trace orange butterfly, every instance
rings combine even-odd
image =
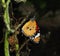
[[[25,24],[24,25],[22,28],[22,33],[26,36],[28,37],[36,43],[38,43],[40,40],[40,35],[39,28],[35,20],[31,20],[29,21]]]

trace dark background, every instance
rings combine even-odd
[[[28,2],[30,2],[35,6],[35,10],[37,11],[39,17],[36,19],[40,28],[41,34],[41,35],[45,35],[49,32],[51,32],[50,36],[49,37],[51,38],[48,39],[46,38],[44,39],[48,41],[45,43],[43,42],[45,41],[42,41],[43,38],[42,37],[40,42],[39,44],[32,43],[34,44],[31,46],[30,45],[31,51],[30,56],[60,56],[60,1],[56,0],[31,0]],[[1,8],[0,13],[0,41],[3,37],[3,28],[5,27],[2,17],[3,12],[2,14],[3,10],[1,6],[0,7],[1,7],[0,10]],[[17,8],[16,11],[14,9],[19,7],[20,3],[14,2],[15,1],[12,2],[13,6],[13,10],[15,14],[15,17],[18,18],[19,18],[19,13],[20,15],[19,11],[20,12]],[[0,46],[0,56],[4,56],[4,43],[1,43]],[[43,8],[41,7],[42,5],[43,4],[45,3],[46,6],[43,6]]]

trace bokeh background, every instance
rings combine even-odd
[[[30,56],[60,56],[60,0],[27,0],[27,2],[25,3],[21,2],[21,4],[18,0],[18,2],[15,0],[11,0],[12,5],[12,9],[10,6],[10,11],[11,13],[13,10],[14,16],[16,18],[18,18],[23,17],[27,15],[30,15],[31,17],[36,14],[36,20],[40,28],[41,34],[41,39],[39,44],[32,43],[32,45],[28,47],[31,48]],[[4,35],[4,30],[3,30],[5,26],[3,19],[3,11],[4,13],[3,9],[4,10],[1,5],[0,3],[0,42],[1,42],[1,41],[4,36],[3,33]],[[0,56],[4,56],[4,43],[2,43],[4,42],[0,43],[0,52]],[[32,12],[31,16],[29,13],[31,13]],[[11,14],[10,12],[10,17],[11,15]]]

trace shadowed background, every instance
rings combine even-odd
[[[32,16],[36,14],[36,20],[39,26],[41,31],[41,35],[44,36],[46,36],[47,34],[49,38],[45,37],[46,38],[42,37],[40,43],[39,44],[31,43],[34,45],[28,47],[32,49],[31,50],[30,56],[60,56],[60,52],[59,54],[60,50],[60,1],[56,0],[28,0],[25,4],[21,2],[22,3],[17,3],[16,1],[12,0],[12,8],[9,8],[12,10],[9,12],[12,12],[13,10],[15,18],[25,17],[26,15],[30,15],[30,17],[34,17]],[[5,27],[4,24],[2,17],[3,11],[3,9],[0,4],[0,41],[2,39],[3,35],[3,28]],[[0,46],[0,56],[4,56],[4,50],[3,43],[1,43]],[[48,34],[48,32],[52,32],[51,33],[49,36]],[[46,43],[44,41],[45,39]],[[31,13],[32,11],[32,15]]]

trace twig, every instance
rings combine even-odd
[[[24,19],[23,20],[15,29],[15,32],[20,26],[21,28],[21,26],[27,19],[26,18]]]
[[[31,40],[29,39],[27,40],[22,44],[17,53],[19,53],[24,46]]]

